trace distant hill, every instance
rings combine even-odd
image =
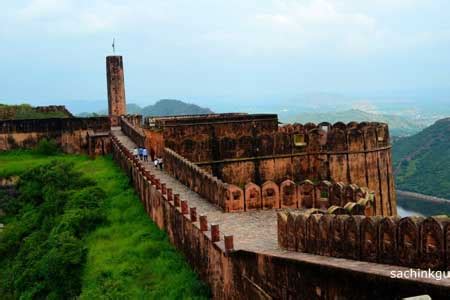
[[[207,114],[214,113],[208,108],[204,108],[197,105],[184,102],[179,100],[171,99],[163,99],[158,101],[154,104],[143,107],[133,103],[127,105],[127,114],[140,114],[146,116],[162,116],[190,114],[194,115],[197,114]],[[95,115],[107,115],[107,111],[103,111],[96,113],[82,113],[78,115],[84,117]]]
[[[68,118],[73,116],[64,106],[40,106],[34,107],[28,104],[12,105],[0,104],[0,120],[15,119],[31,119],[54,118]]]
[[[388,123],[390,130],[391,136],[406,136],[417,133],[422,129],[426,127],[426,124],[422,121],[413,120],[405,117],[395,115],[371,113],[356,109],[351,109],[349,110],[333,112],[315,113],[304,113],[294,118],[296,119],[292,121],[304,123],[309,122],[317,123],[325,121],[332,123],[340,121],[346,123],[353,121],[360,122],[364,121],[381,122]]]
[[[160,100],[153,105],[145,106],[147,107],[142,108],[142,114],[146,116],[158,116],[171,115],[194,114],[205,114],[214,113],[208,108],[203,108],[197,105],[193,104],[186,103],[182,101],[178,100],[166,99],[162,99],[164,100]]]
[[[402,190],[405,190],[450,199],[450,117],[436,122],[422,131],[412,136],[401,138],[395,141],[393,148],[393,156],[397,187]]]

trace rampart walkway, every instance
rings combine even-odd
[[[145,167],[170,188],[173,188],[173,194],[180,194],[180,199],[188,201],[189,207],[196,207],[198,215],[207,215],[209,224],[219,224],[221,235],[233,235],[235,249],[246,250],[254,252],[258,252],[277,251],[278,247],[277,242],[277,218],[275,210],[235,213],[224,213],[220,208],[215,206],[185,186],[165,172],[155,168],[150,160]],[[131,150],[136,146],[123,132],[119,130],[113,130],[113,134],[126,146]]]

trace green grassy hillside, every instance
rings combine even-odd
[[[393,148],[394,167],[396,175],[396,184],[399,189],[450,199],[450,117],[439,121],[415,135],[399,139],[394,143]]]
[[[27,151],[16,151],[7,153],[0,153],[0,177],[19,175],[22,183],[19,187],[19,196],[28,193],[17,210],[5,209],[5,203],[17,203],[9,199],[0,201],[8,215],[0,217],[0,223],[5,223],[5,229],[0,234],[0,294],[2,299],[31,298],[67,299],[77,295],[82,299],[206,299],[209,295],[207,289],[190,269],[182,257],[169,242],[167,236],[148,217],[130,184],[129,180],[109,157],[100,157],[94,160],[81,156],[59,154],[47,156]],[[94,222],[88,222],[89,218],[82,218],[85,214],[75,213],[87,204],[96,206],[99,218]],[[83,188],[94,189],[96,193],[84,192]],[[26,231],[19,231],[14,228],[26,228]],[[89,213],[92,209],[82,211]]]
[[[197,105],[184,102],[179,100],[171,99],[163,99],[156,102],[155,104],[142,107],[136,104],[132,103],[127,104],[127,114],[139,114],[145,116],[159,116],[182,115],[186,115],[207,114],[214,113],[208,108],[204,108]],[[82,113],[78,116],[86,117],[96,115],[107,115],[107,110],[96,113]]]

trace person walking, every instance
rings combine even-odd
[[[159,158],[158,159],[158,164],[160,168],[160,170],[163,170],[163,158],[161,157]]]
[[[155,168],[158,168],[158,158],[156,157],[154,161],[154,164]]]
[[[140,160],[143,160],[143,148],[141,147],[139,147],[138,150]]]
[[[139,155],[138,148],[135,147],[133,151],[133,156],[136,158],[138,158]]]
[[[142,153],[143,151],[143,157],[145,162],[148,162],[148,152],[146,148],[143,148],[143,149]]]

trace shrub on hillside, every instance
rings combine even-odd
[[[8,198],[3,201],[14,201],[13,209],[7,212],[14,218],[7,224],[0,237],[0,294],[6,298],[41,299],[68,299],[76,297],[81,291],[81,276],[87,253],[83,240],[87,234],[105,221],[101,207],[106,196],[104,192],[91,181],[82,178],[80,173],[75,171],[72,164],[54,161],[49,164],[34,168],[23,175],[18,186],[19,196],[13,199]]]

